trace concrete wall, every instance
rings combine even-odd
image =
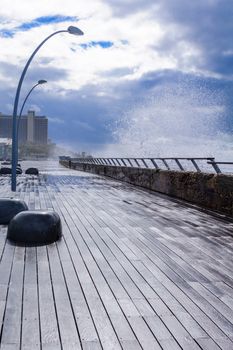
[[[87,164],[77,164],[71,163],[74,169],[80,170],[106,176],[135,185],[159,192],[181,199],[182,199],[209,209],[215,210],[233,217],[233,176],[221,174],[196,173],[190,172],[170,171],[138,168],[122,167]],[[65,161],[62,164],[69,167],[69,162]]]

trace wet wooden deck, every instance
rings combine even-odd
[[[39,178],[18,176],[18,191],[16,196],[26,201],[31,209],[49,209],[57,211],[61,216],[63,227],[63,239],[58,243],[35,248],[15,246],[6,241],[6,227],[0,225],[0,350],[30,349],[59,350],[81,349],[86,350],[112,349],[116,350],[159,349],[169,350],[184,349],[233,350],[233,223],[200,211],[167,197],[151,193],[111,180],[63,168],[56,163],[37,163],[43,172]],[[9,177],[0,177],[1,197],[11,197]]]

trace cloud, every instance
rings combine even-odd
[[[161,10],[160,14],[163,22],[166,23],[170,21],[179,25],[183,30],[179,36],[185,40],[198,47],[202,52],[202,62],[199,66],[200,69],[203,69],[224,75],[227,74],[232,73],[233,70],[232,59],[226,59],[224,56],[224,52],[233,46],[232,42],[233,24],[232,20],[233,12],[233,8],[232,3],[227,0],[209,0],[204,2],[200,0],[191,3],[183,0],[175,3],[173,0],[168,0],[161,3]]]
[[[49,0],[51,1],[43,0],[38,1],[24,0],[19,1],[17,0],[13,0],[10,2],[7,0],[1,0],[1,22],[5,23],[8,22],[8,24],[13,22],[20,24],[27,21],[31,21],[35,16],[36,13],[37,17],[50,16],[54,16],[58,15],[63,16],[77,16],[80,18],[84,18],[87,16],[92,15],[101,11],[103,12],[106,7],[98,0],[87,1],[84,5],[83,1],[77,0],[67,0],[64,4],[64,0]]]
[[[92,126],[85,122],[78,121],[74,121],[74,124],[78,126],[76,127],[89,131],[94,131],[94,128]]]
[[[57,82],[66,80],[69,76],[69,74],[66,69],[51,67],[47,65],[32,65],[31,69],[28,71],[27,76],[27,84],[34,84],[32,83],[39,81],[37,80],[43,79],[47,80],[48,84],[52,83],[53,82]]]
[[[66,123],[65,122],[64,119],[60,118],[52,117],[48,117],[48,119],[49,123],[62,124]]]
[[[29,105],[25,106],[23,114],[24,114],[28,113],[25,111],[31,110],[35,111],[35,113],[40,115],[41,109],[37,104],[27,104]]]
[[[155,9],[158,7],[156,6],[159,2],[156,0],[134,0],[133,5],[131,0],[117,0],[119,1],[111,0],[105,0],[104,2],[110,6],[116,16],[126,16],[139,12],[145,11],[149,9],[151,12],[151,9]]]
[[[163,28],[166,28],[165,34],[159,43],[155,44],[154,48],[159,51],[177,58],[177,64],[181,69],[186,70],[192,68],[206,75],[219,75],[228,76],[233,74],[233,56],[232,52],[233,46],[233,6],[231,1],[225,0],[208,0],[204,1],[200,0],[192,1],[181,0],[177,1],[171,0],[135,0],[133,7],[131,1],[110,1],[105,2],[111,6],[116,16],[122,16],[131,17],[138,13],[147,13],[149,18],[153,19],[157,23]],[[229,51],[229,56],[224,53]]]

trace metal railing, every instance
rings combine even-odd
[[[208,161],[207,163],[212,165],[215,169],[217,173],[221,173],[221,171],[219,167],[218,168],[218,164],[223,165],[233,165],[233,162],[226,162],[220,161],[216,162],[215,160],[210,160],[212,161]],[[232,169],[233,171],[233,168]]]
[[[205,172],[210,172],[210,169],[214,169],[215,173],[219,174],[222,172],[219,167],[218,164],[227,165],[233,165],[233,162],[216,162],[214,157],[209,157],[205,158],[199,157],[182,158],[178,157],[172,157],[150,158],[91,158],[80,158],[60,157],[60,161],[64,161],[69,162],[70,166],[74,166],[79,163],[86,164],[105,165],[125,167],[148,168],[152,169],[188,171]]]

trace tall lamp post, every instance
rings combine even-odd
[[[77,35],[83,35],[84,33],[78,28],[73,26],[69,26],[67,30],[60,30],[55,32],[50,35],[40,43],[38,47],[34,50],[32,54],[28,60],[24,68],[18,83],[14,103],[13,115],[12,128],[12,163],[11,184],[11,190],[15,192],[16,190],[16,176],[17,156],[18,151],[17,138],[17,116],[18,104],[20,93],[21,88],[25,75],[30,64],[33,58],[39,49],[52,37],[57,34],[65,32],[70,34]]]
[[[39,80],[30,90],[25,98],[20,111],[17,121],[17,150],[16,157],[17,157],[16,161],[16,165],[17,167],[18,159],[18,150],[19,134],[19,130],[20,122],[23,110],[26,102],[32,91],[39,85],[41,85],[47,83],[47,81],[42,79],[43,80]]]

